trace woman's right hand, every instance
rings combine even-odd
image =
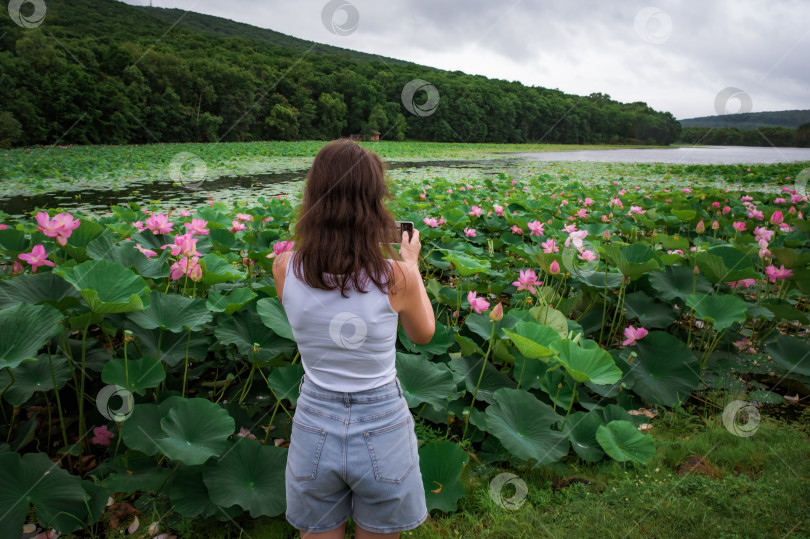
[[[400,255],[403,260],[409,265],[418,264],[420,249],[421,251],[421,246],[418,229],[414,228],[413,231],[413,237],[409,240],[407,231],[403,231],[401,240]]]

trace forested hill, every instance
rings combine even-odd
[[[136,7],[113,0],[47,0],[46,18],[35,28],[20,27],[7,14],[8,0],[0,2],[0,146],[40,144],[109,144],[158,142],[329,139],[360,132],[380,131],[383,138],[463,142],[635,143],[667,144],[677,139],[682,127],[670,113],[655,111],[643,102],[621,104],[600,93],[580,97],[549,89],[437,69],[313,43],[223,19],[178,11]],[[423,79],[437,88],[440,98],[436,109],[413,115],[402,104],[403,87],[414,79]],[[418,105],[425,93],[416,93]]]
[[[722,128],[755,129],[766,127],[782,127],[795,129],[804,124],[810,122],[810,110],[788,110],[782,111],[748,112],[750,113],[719,115],[679,120],[684,127],[701,127]]]

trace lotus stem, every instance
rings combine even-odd
[[[464,440],[469,423],[471,412],[474,405],[479,387],[483,377],[488,357],[492,347],[492,343],[494,339],[495,328],[497,324],[496,322],[492,322],[492,328],[487,351],[483,357],[482,366],[476,386],[473,395],[472,401],[465,420],[465,427],[462,436],[462,441]]]

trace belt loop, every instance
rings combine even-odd
[[[400,399],[401,398],[404,396],[400,381],[399,381],[398,377],[395,377],[395,379],[399,395]]]
[[[303,385],[304,379],[306,375],[305,373],[304,376],[303,374],[299,383],[299,396],[301,393],[301,389]]]

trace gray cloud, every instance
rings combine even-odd
[[[806,66],[810,53],[810,2],[799,0],[655,0],[615,2],[596,0],[561,1],[511,0],[496,3],[489,0],[350,0],[361,14],[357,31],[345,37],[332,34],[322,25],[320,13],[327,0],[300,0],[295,2],[242,0],[154,0],[155,5],[180,8],[228,18],[318,42],[407,60],[431,66],[548,87],[582,95],[600,91],[624,102],[643,101],[660,110],[667,110],[680,118],[715,114],[714,101],[716,94],[730,85],[749,93],[755,110],[810,109],[810,71]],[[663,18],[649,21],[647,38],[667,29],[656,23],[669,18],[672,31],[656,44],[638,34],[634,25],[637,14],[651,6],[663,12]],[[126,0],[130,4],[145,5],[149,0]]]

